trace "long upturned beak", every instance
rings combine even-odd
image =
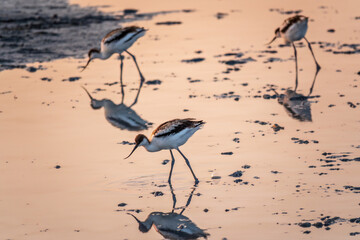
[[[140,224],[142,223],[137,217],[130,213],[127,213],[127,214],[132,216],[132,218],[133,216],[135,220]]]
[[[123,159],[126,159],[130,157],[134,151],[138,148],[139,144],[136,144],[135,146],[129,155],[125,158]]]
[[[93,98],[90,94],[85,87],[81,86],[86,92],[90,98],[92,101],[93,99]]]
[[[277,36],[275,36],[270,42],[265,45],[270,45],[272,42],[276,40]]]
[[[92,59],[90,57],[87,63],[83,68],[81,71],[82,73],[84,71],[91,61]]]

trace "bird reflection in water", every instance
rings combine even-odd
[[[134,110],[122,103],[120,104],[115,104],[112,100],[106,99],[98,100],[92,97],[85,87],[82,87],[86,92],[90,98],[91,102],[90,103],[91,107],[95,110],[103,107],[105,111],[105,117],[108,122],[115,127],[119,128],[123,130],[135,131],[146,130],[150,124],[145,120],[140,117]]]
[[[155,230],[162,235],[165,239],[176,240],[185,240],[203,238],[207,239],[210,234],[201,229],[187,217],[183,215],[183,213],[189,205],[192,199],[192,197],[195,191],[196,187],[193,188],[184,207],[176,208],[176,197],[171,184],[170,183],[170,188],[172,196],[173,202],[173,207],[171,212],[154,212],[150,213],[145,221],[141,221],[131,213],[127,213],[132,216],[133,216],[139,225],[139,230],[144,233],[148,232],[154,225]],[[182,209],[179,214],[174,211],[178,209]]]
[[[278,103],[284,106],[285,109],[289,116],[300,121],[307,122],[311,122],[312,120],[311,107],[311,103],[308,99],[315,98],[311,96],[316,80],[319,70],[319,68],[315,73],[314,79],[313,80],[312,85],[307,96],[305,96],[296,92],[297,87],[297,83],[296,82],[295,90],[288,89],[282,94],[277,93],[276,90],[272,89],[274,91],[278,98]]]

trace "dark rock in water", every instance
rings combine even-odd
[[[36,72],[37,70],[37,68],[33,67],[28,67],[26,70],[29,72]]]
[[[128,145],[135,145],[135,143],[126,141],[123,141],[117,144]]]
[[[253,122],[261,125],[266,125],[270,124],[270,123],[258,120],[256,120]]]
[[[256,60],[250,57],[249,57],[245,59],[236,60],[232,60],[224,61],[222,62],[225,63],[227,65],[234,66],[232,65],[241,64],[247,64],[245,63],[256,61]]]
[[[69,77],[68,79],[64,79],[61,81],[66,81],[73,82],[78,80],[82,78],[80,77]]]
[[[160,80],[151,80],[144,82],[148,85],[159,85],[163,82]]]
[[[356,218],[353,218],[349,220],[351,223],[360,223],[360,217]]]
[[[40,79],[43,81],[48,81],[48,82],[52,81],[52,79],[47,77],[44,77]]]
[[[275,54],[279,52],[276,50],[265,50],[260,52],[264,53]]]
[[[228,15],[227,13],[223,13],[219,12],[216,14],[216,17],[217,19],[221,19]]]
[[[268,94],[264,94],[263,97],[263,98],[268,100],[269,99],[272,97]]]
[[[243,171],[241,171],[239,170],[235,172],[229,175],[229,176],[234,177],[241,177],[243,175]]]
[[[272,127],[272,129],[276,132],[277,132],[284,129],[284,127],[282,127],[275,123]]]
[[[165,195],[162,193],[164,192],[159,191],[156,191],[151,193],[152,194],[156,197]]]
[[[139,11],[136,9],[124,9],[123,11],[124,15],[135,14]]]
[[[132,212],[134,212],[139,213],[143,211],[140,209],[128,209],[127,211]],[[121,210],[116,210],[119,211],[123,211]]]
[[[201,62],[205,60],[205,58],[195,58],[191,59],[183,60],[180,62],[189,63],[196,63]]]
[[[120,203],[119,202],[118,207],[123,207],[127,205],[126,203]]]
[[[188,79],[189,81],[189,83],[195,83],[200,82],[203,80],[197,79],[190,79],[192,78]]]
[[[233,155],[233,152],[222,152],[221,155]]]
[[[162,165],[165,165],[170,161],[166,159],[167,160],[163,160]]]
[[[215,176],[217,175],[213,176],[210,178],[216,180],[217,179],[221,179],[221,176]]]
[[[337,222],[343,221],[345,220],[339,217],[332,217],[334,218],[325,217],[327,218],[324,222],[324,226],[329,226],[335,224]]]
[[[62,167],[59,165],[57,165],[53,168],[60,169]]]
[[[323,223],[321,222],[317,222],[312,225],[315,226],[317,228],[322,228],[323,227]]]
[[[284,60],[280,58],[270,57],[271,58],[267,58],[264,62],[265,63],[280,62],[283,62]]]
[[[300,227],[307,228],[311,227],[311,223],[309,222],[303,222],[305,223],[300,223],[298,224]]]
[[[272,8],[268,10],[271,12],[277,12],[284,15],[294,15],[298,14],[302,12],[302,10],[289,10],[285,11],[282,9],[276,8]]]
[[[180,21],[166,21],[164,22],[157,22],[156,25],[178,25],[183,23]]]
[[[347,102],[348,105],[352,108],[356,108],[356,105],[351,102]]]
[[[115,82],[105,83],[103,84],[108,86],[112,86],[119,83],[116,81]]]
[[[231,53],[226,53],[222,56],[235,56],[236,58],[240,58],[245,54],[241,52],[229,52]]]

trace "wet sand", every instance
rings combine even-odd
[[[196,133],[181,149],[189,159],[200,183],[195,189],[192,199],[183,214],[209,234],[209,239],[355,239],[359,237],[359,172],[360,168],[359,75],[359,1],[319,1],[315,5],[310,1],[257,1],[246,3],[228,1],[128,2],[105,0],[99,10],[109,14],[132,8],[144,12],[177,11],[146,20],[131,22],[151,30],[129,50],[136,55],[142,71],[147,81],[160,80],[160,84],[144,84],[138,103],[131,110],[151,124],[147,130],[137,132],[118,129],[108,122],[102,109],[92,110],[89,98],[80,86],[85,86],[95,99],[107,98],[119,105],[121,98],[119,84],[111,84],[119,81],[119,61],[116,55],[106,61],[94,60],[85,71],[80,73],[80,67],[86,63],[86,51],[81,60],[77,54],[71,57],[39,63],[27,62],[26,68],[0,71],[0,239],[163,239],[153,228],[147,233],[141,233],[135,220],[126,213],[131,213],[143,221],[152,212],[171,212],[173,203],[167,180],[170,164],[162,165],[163,161],[171,159],[168,151],[150,153],[140,148],[129,159],[123,160],[133,148],[130,144],[138,133],[150,134],[156,126],[169,119],[192,117],[206,121],[205,127]],[[307,37],[322,68],[317,76],[311,96],[297,101],[311,111],[311,122],[289,114],[272,89],[283,95],[288,88],[294,89],[295,67],[292,48],[278,39],[270,48],[264,45],[273,37],[274,31],[291,10],[310,17]],[[193,178],[180,155],[175,153],[176,161],[173,174],[173,186],[177,201],[177,207],[184,206],[193,188]],[[315,65],[305,43],[298,46],[299,76],[298,94],[307,96],[315,75]],[[126,57],[124,65],[125,105],[129,106],[133,102],[139,82],[137,71],[131,59]],[[70,0],[81,8],[98,6],[98,1]],[[242,177],[228,176],[237,171],[242,171]],[[284,128],[276,132],[272,127],[275,123]],[[156,24],[166,22],[179,22],[176,24]],[[34,67],[37,71],[28,71],[28,67]]]

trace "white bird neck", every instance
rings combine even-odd
[[[148,152],[155,152],[160,151],[159,147],[156,145],[151,141],[152,142],[148,142],[148,143],[143,145],[146,149]]]
[[[147,139],[146,137],[145,142],[143,145],[146,149],[147,151],[151,152],[155,152],[160,150],[157,145],[156,145],[151,141],[149,141],[148,137]]]
[[[112,54],[111,52],[105,51],[100,51],[98,52],[94,52],[91,57],[92,57],[92,59],[98,58],[104,60],[109,58]]]

